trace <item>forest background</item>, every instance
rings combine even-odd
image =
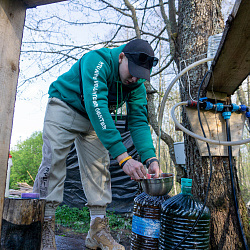
[[[48,97],[47,93],[50,83],[62,73],[67,71],[75,61],[88,51],[105,46],[117,46],[121,43],[126,42],[136,32],[131,24],[132,18],[120,9],[116,8],[112,3],[108,4],[104,1],[68,1],[60,3],[37,7],[36,9],[28,9],[26,19],[21,52],[20,71],[11,142],[12,154],[27,146],[25,144],[33,142],[37,151],[39,146],[43,145],[38,132],[42,131],[44,114]],[[154,5],[154,0],[150,8],[143,4],[147,3],[150,7],[148,1],[135,1],[131,4],[135,7],[142,23],[141,28],[146,30],[143,34],[143,38],[149,40],[157,49],[157,55],[161,61],[153,74],[152,86],[156,93],[154,101],[155,109],[159,111],[161,100],[168,85],[177,73],[177,69],[172,60],[169,51],[169,41],[162,35],[167,32],[161,17],[159,4]],[[245,202],[250,201],[250,164],[249,145],[242,145],[237,159],[238,175]],[[183,141],[183,133],[176,131],[169,110],[174,104],[180,101],[179,88],[177,84],[173,90],[165,108],[162,129],[173,138],[174,143]],[[23,165],[25,174],[17,180],[14,175],[18,176],[19,171],[14,171],[17,165],[22,165],[20,159],[14,165],[11,176],[11,187],[17,183],[25,180],[32,185],[32,180],[27,172],[28,169],[37,169],[40,164],[40,159],[34,151],[30,156],[24,155],[27,160]],[[249,77],[233,96],[233,100],[239,104],[242,98],[245,105],[250,105]],[[167,144],[161,143],[162,170],[177,173],[170,156]],[[224,21],[226,21],[235,1],[222,1],[222,10]],[[153,129],[152,130],[155,146],[159,145],[159,140]],[[249,136],[248,126],[244,128],[244,138]],[[37,171],[31,171],[33,179]],[[168,7],[166,3],[162,2],[163,6]],[[28,159],[35,156],[34,161]],[[150,14],[145,15],[148,10]],[[114,42],[116,38],[119,42]]]

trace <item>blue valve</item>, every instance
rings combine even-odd
[[[204,98],[200,98],[199,101],[204,102],[202,101],[209,99],[206,97],[202,97]]]
[[[231,115],[231,112],[223,112],[222,115],[225,120],[228,119],[230,119]]]
[[[247,108],[247,106],[245,105],[240,105],[240,110],[241,112],[245,112]]]
[[[240,108],[238,105],[234,104],[232,104],[232,112],[238,111]]]
[[[249,111],[245,113],[246,117],[249,118],[250,118],[250,111]]]
[[[214,108],[213,107],[214,105],[210,102],[206,102],[206,105],[205,110],[209,110]]]
[[[223,103],[217,103],[216,106],[216,111],[218,111],[218,112],[223,110],[224,106]]]

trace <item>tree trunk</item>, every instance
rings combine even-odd
[[[221,0],[202,1],[202,0],[189,1],[179,0],[179,15],[178,24],[179,30],[177,40],[175,61],[181,70],[195,61],[202,59],[198,56],[206,54],[208,37],[222,31],[223,23],[221,12]],[[210,243],[211,249],[243,249],[243,243],[235,209],[231,183],[228,157],[212,157],[213,161],[213,172],[211,184],[209,191],[207,206],[209,207],[212,216],[210,230]],[[194,138],[184,134],[187,173],[188,177],[193,179],[193,195],[204,201],[210,173],[209,158],[200,156],[199,150]],[[183,77],[180,87],[182,101],[192,99],[197,99],[197,94],[200,83],[208,67],[204,64],[195,68],[189,72],[189,77]],[[245,233],[249,238],[249,230],[246,206],[243,202],[239,188],[235,162],[233,159],[233,168],[236,191],[237,196]],[[184,109],[182,121],[184,126],[190,130],[190,125]],[[189,89],[189,79],[191,88]]]

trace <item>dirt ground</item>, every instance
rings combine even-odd
[[[56,240],[57,250],[78,250],[89,249],[85,247],[85,239],[87,234],[82,234],[76,233],[69,228],[64,227],[60,226],[61,227],[56,228]],[[111,233],[114,239],[125,247],[126,250],[130,250],[130,244],[131,240],[130,238],[131,234],[131,230],[122,229],[115,231],[111,231]]]

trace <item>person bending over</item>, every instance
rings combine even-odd
[[[121,250],[126,248],[114,241],[109,231],[108,220],[106,216],[106,206],[112,202],[109,152],[117,160],[125,173],[135,180],[147,177],[143,164],[147,164],[149,173],[159,176],[159,167],[155,152],[147,119],[146,100],[146,91],[143,81],[150,81],[150,70],[157,64],[158,60],[154,55],[153,49],[147,41],[140,39],[135,39],[119,47],[111,49],[104,48],[88,52],[71,67],[69,71],[63,74],[50,85],[48,102],[45,115],[43,133],[43,158],[35,180],[33,192],[40,193],[40,197],[46,199],[44,223],[42,235],[42,249],[56,249],[55,238],[55,211],[57,207],[63,200],[64,183],[66,175],[66,159],[72,144],[75,143],[79,164],[81,179],[91,217],[90,228],[85,241],[86,247],[93,249],[98,249]],[[123,144],[121,136],[110,114],[121,107],[126,102],[129,130],[138,153],[141,158],[141,162],[134,160],[128,154],[126,148]]]

